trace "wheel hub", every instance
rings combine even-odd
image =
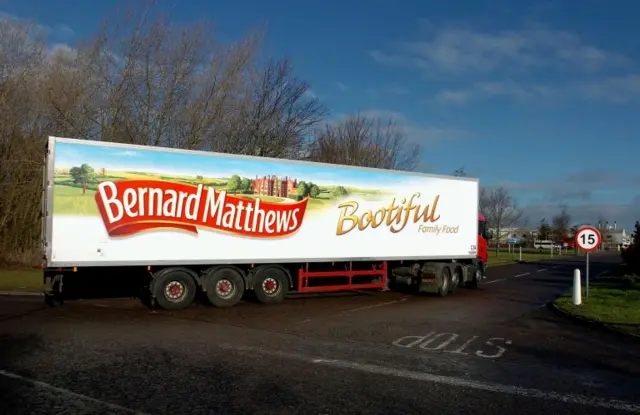
[[[176,302],[180,301],[186,294],[187,290],[186,286],[182,282],[178,281],[171,281],[165,288],[165,296],[169,301]]]
[[[265,279],[262,285],[263,289],[264,292],[269,295],[272,295],[278,291],[278,281],[273,278],[270,277]]]
[[[233,283],[231,281],[224,279],[221,280],[216,283],[216,293],[219,297],[224,298],[226,298],[232,296],[235,291],[235,287]]]

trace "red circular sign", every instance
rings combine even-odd
[[[594,251],[598,249],[602,241],[601,235],[599,231],[594,227],[589,226],[585,226],[577,231],[575,235],[575,242],[578,247],[585,252],[589,252]]]

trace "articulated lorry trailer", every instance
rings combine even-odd
[[[280,303],[288,293],[311,293],[362,290],[411,290],[445,296],[460,286],[475,288],[482,277],[487,263],[486,221],[478,209],[479,184],[477,179],[308,162],[50,137],[45,155],[43,211],[44,289],[47,303],[58,304],[64,297],[65,278],[104,279],[134,274],[147,303],[165,309],[181,309],[189,306],[198,292],[203,292],[214,307],[235,306],[249,291],[262,304]]]

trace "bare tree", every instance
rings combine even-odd
[[[33,252],[33,243],[38,240],[39,234],[38,222],[39,216],[39,193],[42,177],[43,141],[40,134],[45,123],[39,112],[42,108],[40,90],[42,84],[40,70],[42,62],[46,60],[46,50],[42,34],[34,24],[7,19],[0,20],[0,262],[19,262],[21,258]],[[29,261],[37,260],[37,256],[31,255]]]
[[[296,158],[301,151],[305,137],[312,133],[327,114],[327,108],[316,98],[309,95],[310,88],[308,83],[294,78],[291,65],[286,59],[269,61],[264,68],[259,69],[250,74],[249,81],[242,93],[243,98],[239,103],[235,116],[226,124],[224,139],[216,150],[260,156]]]
[[[486,200],[485,214],[489,225],[495,229],[496,247],[496,252],[498,252],[501,235],[501,231],[506,228],[512,227],[518,223],[522,217],[522,211],[518,208],[516,203],[513,199],[508,190],[503,187],[499,187],[488,192],[485,196]]]
[[[378,117],[370,118],[357,113],[335,124],[327,124],[323,131],[319,132],[309,147],[309,160],[339,164],[402,170],[412,170],[417,167],[420,156],[420,146],[409,142],[405,133],[392,119],[384,120]]]
[[[466,170],[464,166],[462,166],[453,171],[453,176],[460,177],[467,177],[467,175]]]
[[[321,121],[327,110],[317,99],[309,98],[309,84],[296,78],[287,60],[271,61],[264,66],[256,60],[263,36],[258,32],[249,34],[241,42],[219,43],[210,24],[202,23],[175,24],[156,10],[155,5],[145,2],[118,18],[104,22],[95,35],[72,47],[50,48],[36,26],[20,21],[0,20],[0,262],[37,262],[41,232],[41,187],[45,136],[54,135],[105,141],[283,157],[298,157],[304,139]]]
[[[564,238],[566,238],[570,230],[571,217],[569,213],[566,205],[560,205],[560,212],[552,218],[552,224],[554,237],[556,240],[556,242],[562,243]]]
[[[490,203],[490,192],[484,187],[480,187],[479,192],[479,208],[482,213],[485,214],[488,212]]]

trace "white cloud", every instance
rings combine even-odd
[[[448,90],[444,90],[440,92],[434,97],[434,101],[438,103],[443,103],[464,104],[474,99],[495,97],[500,96],[511,98],[518,101],[527,101],[536,98],[550,98],[559,95],[555,88],[548,86],[536,84],[528,85],[523,85],[511,80],[499,82],[476,82],[466,89]]]
[[[114,154],[117,156],[131,157],[135,157],[139,155],[136,151],[129,150],[125,150]]]
[[[524,182],[507,182],[497,183],[489,188],[502,186],[509,190],[516,199],[528,199],[530,203],[522,204],[524,216],[533,226],[543,218],[549,219],[554,215],[558,213],[560,204],[567,204],[574,222],[593,222],[599,217],[603,217],[611,222],[615,220],[620,224],[628,227],[640,218],[640,197],[637,184],[640,180],[640,175],[636,173],[618,173],[599,169],[579,171],[561,176],[556,180],[543,180]],[[610,200],[623,200],[618,203],[611,203]]]
[[[0,21],[11,21],[23,23],[31,23],[33,31],[48,38],[54,37],[59,38],[68,38],[74,36],[75,32],[66,24],[58,24],[51,26],[33,22],[33,21],[19,17],[15,15],[4,12],[0,12]]]
[[[395,111],[376,109],[372,109],[360,112],[364,116],[374,118],[389,119],[393,120],[400,129],[407,135],[407,139],[413,142],[421,144],[432,143],[441,141],[461,139],[470,136],[468,132],[462,129],[453,127],[436,126],[413,122],[403,114]]]
[[[634,101],[640,100],[640,75],[635,74],[625,76],[608,78],[601,81],[587,82],[579,84],[574,87],[580,95],[586,98],[599,101],[605,101],[617,104],[623,104]]]
[[[430,72],[460,73],[469,72],[491,72],[507,68],[511,70],[553,67],[581,71],[593,71],[609,67],[621,66],[627,64],[627,59],[619,53],[607,51],[585,42],[577,35],[568,31],[552,29],[541,25],[531,25],[521,29],[492,32],[483,32],[450,27],[433,29],[430,36],[424,40],[408,41],[397,44],[393,51],[385,52],[378,50],[370,52],[371,57],[378,62],[387,65],[416,67]]]
[[[341,82],[337,82],[336,85],[340,91],[345,92],[349,91],[349,87],[345,84]]]
[[[441,104],[465,104],[473,100],[483,99],[501,96],[510,98],[520,102],[528,102],[534,99],[548,100],[553,97],[554,101],[562,100],[583,99],[614,104],[626,104],[640,101],[640,74],[630,74],[625,76],[604,78],[597,80],[569,82],[561,85],[549,85],[518,83],[512,80],[496,82],[476,82],[466,88],[441,90],[430,101]]]
[[[572,219],[572,223],[588,223],[595,224],[599,218],[603,218],[611,223],[616,221],[618,227],[623,228],[630,232],[636,220],[640,220],[640,196],[630,197],[628,203],[592,203],[569,205],[568,210]],[[557,203],[550,202],[546,203],[534,204],[523,207],[523,216],[527,218],[529,226],[536,226],[543,217],[549,220],[560,211]]]

